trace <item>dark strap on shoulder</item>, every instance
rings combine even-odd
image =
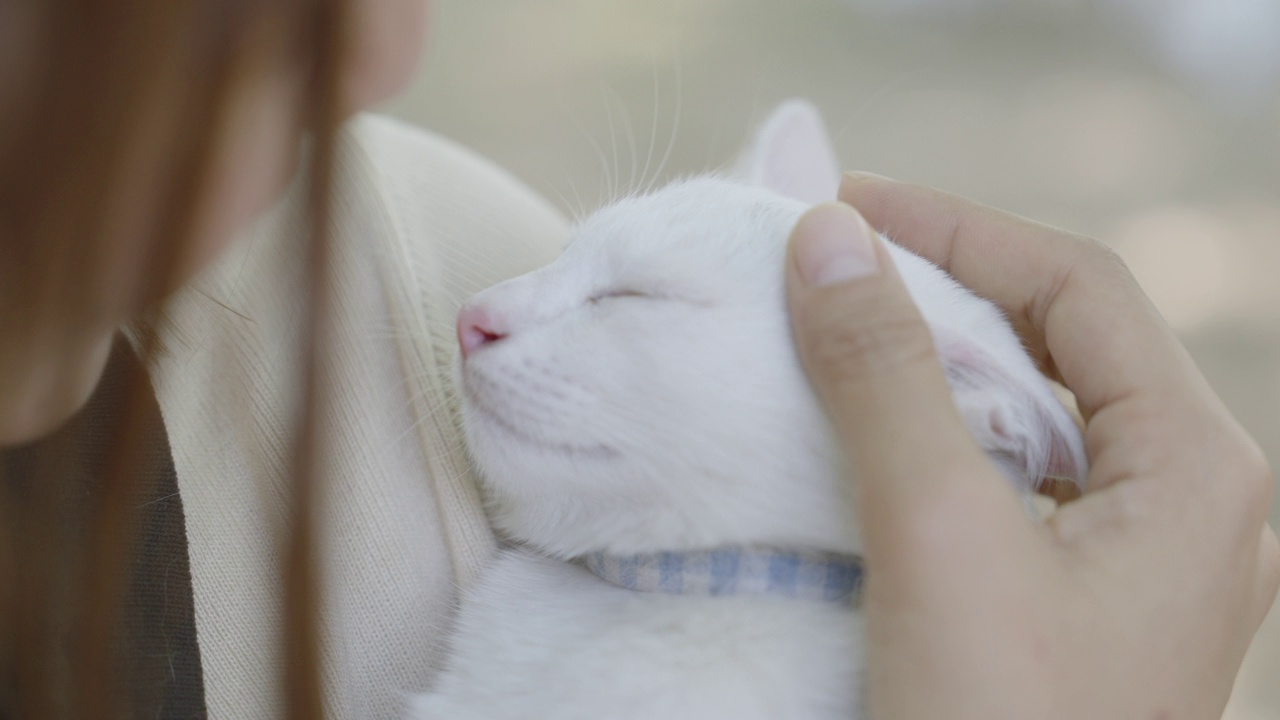
[[[0,502],[3,506],[1,543],[12,540],[10,563],[17,582],[44,584],[50,601],[44,612],[15,605],[9,619],[31,623],[35,614],[45,615],[40,627],[12,628],[0,637],[0,720],[16,720],[22,715],[20,684],[35,676],[25,657],[17,657],[24,631],[39,642],[46,661],[43,682],[55,716],[64,718],[77,638],[74,619],[94,517],[102,506],[104,465],[109,444],[125,407],[124,378],[141,363],[125,340],[117,340],[102,381],[85,407],[59,431],[30,445],[0,451]],[[188,720],[207,717],[196,629],[184,513],[169,443],[152,387],[144,412],[145,448],[141,456],[135,538],[123,623],[117,635],[120,699],[129,718]]]

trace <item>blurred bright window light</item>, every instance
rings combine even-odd
[[[919,19],[968,17],[976,19],[1013,15],[1021,18],[1087,14],[1112,28],[1119,37],[1131,38],[1145,51],[1153,53],[1169,70],[1195,84],[1200,91],[1232,110],[1247,110],[1260,107],[1280,93],[1280,0],[1097,0],[1092,4],[1075,0],[839,0],[844,4],[863,11]]]

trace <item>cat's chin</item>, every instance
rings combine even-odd
[[[578,460],[611,460],[620,457],[620,451],[606,444],[584,444],[558,441],[537,437],[523,429],[483,403],[469,398],[464,405],[465,425],[469,443],[473,448],[480,447],[492,448],[489,453],[512,454],[512,447],[504,447],[504,443],[517,443],[524,452],[553,455]]]

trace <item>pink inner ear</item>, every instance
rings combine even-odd
[[[1084,484],[1084,468],[1079,465],[1072,446],[1059,434],[1055,434],[1051,443],[1045,477],[1072,481],[1082,488]]]
[[[935,332],[938,349],[964,419],[980,442],[984,434],[1003,447],[985,447],[988,451],[1003,455],[1011,452],[1021,466],[1031,468],[1039,476],[1024,478],[1033,486],[1050,477],[1071,480],[1082,488],[1087,470],[1081,435],[1074,421],[1030,363],[1016,363],[1012,366],[999,362],[986,351],[967,339],[944,332]]]
[[[806,101],[794,99],[785,102],[775,109],[758,132],[753,146],[744,159],[749,183],[807,203],[817,203],[836,199],[840,174],[837,160],[823,120],[815,107]]]

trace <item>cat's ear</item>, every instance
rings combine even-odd
[[[1069,480],[1082,490],[1088,467],[1081,430],[1075,418],[1055,395],[1047,383],[1031,366],[1012,368],[998,362],[984,350],[967,341],[948,341],[940,344],[939,351],[960,414],[980,445],[1015,484],[1027,490],[1034,490],[1047,479]]]
[[[765,121],[739,159],[736,175],[748,184],[768,189],[788,197],[815,204],[836,199],[840,176],[839,165],[824,122],[817,108],[807,101],[792,98],[778,106]]]

